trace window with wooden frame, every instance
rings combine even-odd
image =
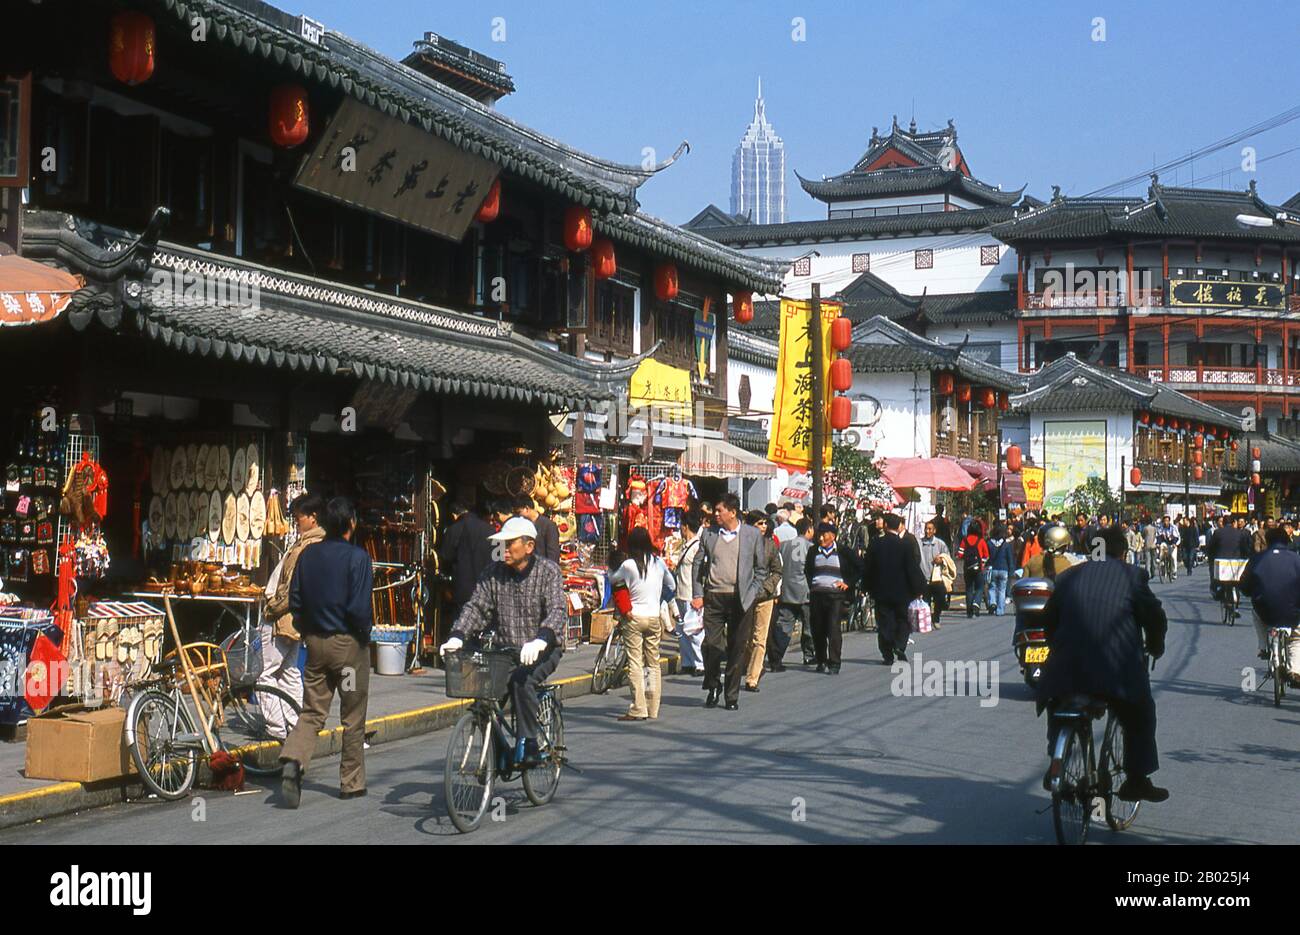
[[[664,342],[655,356],[660,361],[675,367],[692,368],[695,362],[694,330],[695,308],[690,301],[684,302],[680,300],[669,303],[655,302],[653,310],[653,340]]]
[[[620,356],[630,356],[633,352],[633,345],[635,314],[635,288],[612,279],[598,282],[596,288],[595,313],[591,316],[587,333],[587,345],[590,350],[608,351]]]

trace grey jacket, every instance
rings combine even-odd
[[[808,552],[813,543],[802,535],[781,544],[780,551],[783,569],[781,594],[779,599],[781,603],[796,604],[807,604],[810,600],[810,589],[805,570],[805,563]]]
[[[739,541],[738,588],[742,609],[748,611],[754,604],[763,588],[768,572],[767,559],[764,538],[757,528],[743,523],[738,527]],[[706,593],[710,566],[719,534],[715,527],[701,532],[700,558],[695,562],[693,588],[694,597],[703,597]]]

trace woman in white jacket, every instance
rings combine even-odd
[[[660,610],[665,588],[675,592],[672,576],[663,560],[657,555],[645,527],[636,527],[629,535],[627,546],[628,559],[611,575],[611,583],[625,585],[630,592],[632,611],[623,621],[622,636],[628,659],[628,679],[632,695],[632,703],[627,713],[618,719],[624,721],[638,721],[657,718],[661,699],[661,673],[659,663],[659,648],[662,626]],[[649,688],[645,683],[645,671],[649,670]]]

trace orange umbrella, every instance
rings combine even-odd
[[[16,255],[2,255],[0,259],[0,326],[37,324],[52,320],[65,310],[75,292],[84,287],[84,278]]]

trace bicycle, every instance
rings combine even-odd
[[[1061,723],[1053,739],[1049,773],[1054,828],[1058,844],[1085,844],[1096,798],[1102,798],[1106,822],[1113,831],[1127,830],[1135,820],[1141,803],[1119,799],[1117,793],[1126,778],[1123,764],[1124,736],[1122,727],[1104,699],[1088,696],[1073,696],[1051,715]],[[1093,721],[1103,716],[1108,716],[1099,757],[1095,756]]]
[[[281,722],[300,715],[302,707],[283,690],[249,681],[231,681],[226,656],[219,645],[203,642],[182,646],[194,675],[214,702],[203,716],[196,709],[181,673],[181,659],[174,653],[153,667],[154,675],[130,685],[132,696],[125,713],[124,740],[143,784],[158,797],[172,801],[186,796],[196,780],[199,762],[220,750],[236,755],[249,775],[272,778],[283,772],[277,751],[285,738],[272,735],[265,712],[271,703],[280,706]],[[196,730],[196,722],[201,715],[208,730]],[[215,746],[206,740],[209,731],[215,741]]]
[[[1176,559],[1173,548],[1167,543],[1162,544],[1159,560],[1159,570],[1162,583],[1176,581],[1177,577],[1176,563]]]
[[[1279,706],[1285,694],[1287,685],[1291,675],[1288,659],[1288,645],[1294,634],[1294,629],[1290,627],[1271,627],[1268,632],[1268,643],[1269,649],[1268,670],[1263,680],[1273,679],[1273,699],[1275,707]]]
[[[1246,564],[1245,559],[1215,559],[1211,569],[1212,583],[1218,586],[1218,595],[1223,611],[1223,623],[1228,626],[1233,626],[1240,615],[1240,594],[1237,586]]]
[[[565,762],[564,729],[561,703],[554,686],[539,685],[539,721],[543,734],[538,739],[540,762],[536,765],[521,766],[523,740],[518,736],[517,713],[512,710],[508,724],[503,706],[508,698],[509,679],[519,663],[517,649],[486,649],[470,652],[459,651],[446,653],[447,697],[475,699],[456,724],[449,739],[444,769],[445,808],[452,823],[462,834],[477,830],[491,800],[496,781],[511,782],[518,774],[529,802],[541,807],[554,799]]]
[[[851,601],[849,609],[848,628],[851,631],[865,632],[875,630],[874,610],[869,596],[864,590],[854,595]]]
[[[592,693],[598,695],[620,686],[625,682],[627,675],[627,662],[626,653],[622,639],[623,618],[618,617],[597,652],[592,671]]]

